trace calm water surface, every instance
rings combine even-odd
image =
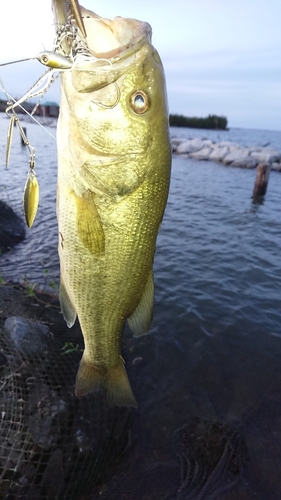
[[[167,452],[164,443],[174,435],[175,430],[194,417],[236,423],[244,437],[249,456],[242,481],[237,485],[234,496],[217,493],[213,498],[238,499],[277,499],[281,488],[279,474],[281,453],[281,173],[271,172],[266,196],[262,204],[253,204],[251,199],[256,171],[225,167],[212,162],[200,162],[174,156],[170,194],[165,215],[158,238],[154,269],[156,291],[154,321],[151,334],[141,339],[131,340],[126,355],[133,380],[134,391],[143,411],[142,427],[149,438],[149,446],[161,461]],[[27,231],[26,240],[0,258],[0,273],[7,279],[21,281],[26,278],[45,287],[52,280],[59,281],[59,265],[57,253],[57,229],[55,217],[56,175],[56,142],[36,125],[27,124],[27,133],[31,144],[36,148],[37,172],[41,190],[38,214],[33,228]],[[4,169],[6,127],[9,121],[0,114],[1,157],[0,197],[11,205],[18,214],[22,214],[22,195],[28,169],[28,153],[22,146],[16,129],[9,170]],[[281,150],[281,132],[235,129],[223,133],[186,129],[172,129],[171,134],[178,137],[206,137],[215,140],[232,140],[246,146],[267,144]],[[136,368],[130,368],[130,361],[133,357],[142,360]]]

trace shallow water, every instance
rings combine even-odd
[[[26,228],[26,239],[9,253],[2,256],[0,266],[5,278],[21,281],[26,277],[29,281],[46,284],[45,275],[51,276],[58,281],[59,275],[59,263],[57,253],[57,230],[55,206],[57,173],[57,158],[56,151],[55,128],[46,127],[48,131],[54,138],[49,135],[36,124],[21,122],[27,128],[27,136],[30,143],[36,149],[36,172],[40,188],[40,196],[38,212],[34,223],[31,229]],[[0,163],[1,167],[0,188],[0,196],[2,200],[7,202],[18,214],[24,218],[23,211],[23,193],[29,167],[29,154],[27,149],[22,146],[18,129],[15,126],[9,168],[5,169],[5,154],[8,120],[5,115],[0,113],[0,132],[1,136],[0,149]]]
[[[155,259],[155,307],[153,328],[150,335],[140,339],[131,339],[129,332],[125,333],[127,345],[125,355],[134,391],[139,402],[139,447],[137,465],[129,471],[136,485],[129,498],[166,498],[161,491],[161,483],[153,489],[152,484],[158,474],[150,472],[157,462],[160,472],[172,481],[175,477],[171,471],[178,467],[174,431],[196,417],[206,422],[215,420],[236,426],[244,439],[249,455],[242,478],[231,493],[217,486],[217,493],[202,493],[201,498],[238,499],[277,499],[280,491],[279,473],[281,453],[281,301],[281,220],[280,213],[281,173],[271,172],[266,196],[262,204],[253,204],[251,197],[255,178],[255,170],[236,169],[211,162],[201,162],[174,156],[170,194],[164,219],[159,234]],[[0,258],[0,271],[4,278],[19,281],[24,279],[44,285],[59,279],[59,266],[57,254],[57,230],[55,217],[56,165],[56,142],[36,125],[27,124],[27,135],[37,154],[37,171],[41,192],[38,214],[33,228],[27,231],[26,240]],[[0,155],[3,165],[0,183],[0,197],[21,214],[23,190],[28,169],[28,153],[22,146],[16,129],[9,170],[4,170],[4,154],[7,119],[0,114]],[[234,129],[220,134],[220,140],[232,140],[245,145],[263,145],[269,142],[272,147],[281,150],[281,132]],[[172,135],[188,137],[206,137],[218,141],[218,133],[213,131],[193,131],[189,129],[172,129]],[[139,477],[141,468],[152,477],[145,486]],[[104,497],[109,499],[118,486],[115,479]],[[186,494],[178,491],[176,496],[167,498],[190,498],[187,485]],[[125,472],[119,476],[126,483]],[[142,491],[136,487],[142,483]],[[152,488],[156,496],[150,495]]]

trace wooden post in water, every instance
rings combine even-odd
[[[256,178],[253,192],[253,196],[252,196],[254,200],[265,195],[266,193],[269,178],[270,170],[271,168],[269,164],[258,164],[257,169]]]
[[[26,127],[22,127],[23,130],[26,137],[27,137],[27,132]],[[22,136],[21,137],[21,145],[24,146],[25,144],[25,143]]]

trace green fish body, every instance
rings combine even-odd
[[[98,388],[104,389],[111,404],[136,406],[121,354],[122,333],[126,319],[134,335],[142,335],[149,330],[152,317],[154,288],[152,269],[157,235],[167,201],[170,177],[171,154],[164,72],[159,55],[150,42],[150,26],[146,23],[120,17],[110,21],[99,18],[98,40],[94,40],[98,16],[82,8],[88,46],[94,59],[78,62],[61,76],[61,101],[57,140],[58,146],[58,178],[57,211],[59,231],[59,252],[61,273],[60,296],[61,308],[69,328],[78,316],[84,339],[85,347],[76,380],[76,395],[79,397]],[[103,43],[102,26],[111,38]]]

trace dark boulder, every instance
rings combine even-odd
[[[25,228],[24,223],[20,217],[4,202],[0,200],[0,253],[4,253],[12,248],[18,243],[22,241],[25,237]]]

